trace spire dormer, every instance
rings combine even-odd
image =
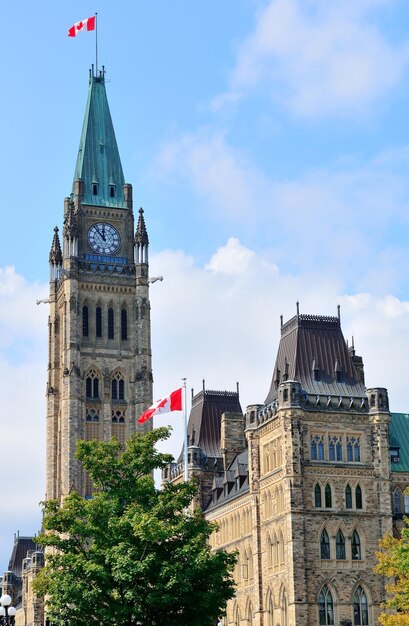
[[[139,215],[137,227],[135,234],[135,264],[148,264],[148,254],[149,240],[146,228],[144,217],[144,212],[141,206],[139,210]]]
[[[56,225],[54,229],[54,234],[51,247],[49,256],[50,272],[50,282],[58,278],[59,270],[62,265],[62,254],[60,242],[59,237],[59,230]]]

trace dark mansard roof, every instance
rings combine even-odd
[[[242,413],[238,392],[206,390],[204,389],[192,398],[192,406],[189,418],[188,427],[188,445],[200,447],[203,454],[210,458],[221,458],[220,446],[221,417],[224,412]],[[183,460],[183,450],[179,458],[179,462]]]
[[[295,380],[299,382],[306,393],[311,394],[331,395],[355,397],[365,397],[365,388],[363,377],[354,364],[354,359],[360,359],[354,356],[354,351],[348,348],[343,336],[339,317],[298,314],[281,326],[281,338],[271,384],[265,403],[269,406],[277,397],[277,388],[279,383],[288,380]]]
[[[35,542],[33,537],[25,537],[17,535],[15,536],[13,548],[9,563],[8,569],[13,572],[16,576],[21,577],[23,559],[25,559],[29,551],[33,551],[38,550]]]

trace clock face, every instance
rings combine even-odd
[[[91,248],[96,252],[102,254],[111,254],[118,250],[121,242],[119,233],[110,223],[96,223],[88,230],[88,241]]]

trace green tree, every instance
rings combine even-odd
[[[222,551],[212,553],[207,541],[215,526],[205,520],[200,510],[188,514],[187,509],[198,488],[193,481],[156,489],[152,475],[153,469],[165,467],[172,459],[171,455],[159,453],[154,444],[169,437],[169,428],[159,428],[144,435],[135,434],[122,450],[118,442],[83,441],[78,444],[77,457],[93,480],[95,491],[92,499],[86,500],[74,492],[61,503],[51,500],[44,503],[43,534],[37,539],[47,550],[46,564],[36,578],[35,593],[47,597],[47,616],[53,624],[120,626],[211,626],[224,610],[227,602],[234,594],[234,585],[231,574],[235,563],[235,555]]]
[[[388,534],[380,541],[381,552],[377,552],[378,563],[375,569],[376,572],[386,577],[390,580],[386,586],[387,591],[390,595],[384,606],[388,609],[392,609],[393,613],[384,613],[380,616],[379,620],[383,626],[409,626],[409,529],[407,521],[406,522],[400,538],[396,538]]]

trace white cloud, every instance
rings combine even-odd
[[[46,297],[47,286],[36,283],[30,284],[11,267],[0,268],[0,395],[2,402],[0,447],[3,472],[3,502],[7,515],[3,514],[0,523],[0,562],[5,567],[11,554],[13,535],[18,530],[24,535],[30,535],[38,531],[41,525],[41,517],[39,503],[44,497],[45,487],[45,385],[47,366],[47,318],[48,308],[35,305],[37,299]]]
[[[260,170],[230,145],[224,134],[207,130],[176,139],[163,147],[157,158],[157,170],[174,181],[176,177],[187,183],[203,200],[203,208],[214,221],[228,224],[244,242],[257,236],[258,250],[271,250],[283,266],[290,266],[295,270],[339,274],[347,285],[351,280],[356,290],[398,289],[400,280],[404,278],[408,262],[407,256],[396,245],[390,250],[385,232],[407,222],[409,189],[406,173],[409,162],[408,148],[378,154],[364,163],[356,158],[343,159],[325,169],[307,171],[298,178],[275,180]],[[212,261],[213,270],[221,261],[217,256]]]
[[[240,47],[236,65],[232,73],[230,91],[216,97],[213,102],[214,108],[236,101],[239,97],[255,89],[267,89],[273,97],[287,106],[296,114],[309,117],[327,114],[368,114],[368,106],[381,99],[401,81],[408,62],[408,47],[388,40],[377,26],[374,19],[370,19],[375,9],[387,3],[362,0],[270,0],[258,14],[254,31]]]

